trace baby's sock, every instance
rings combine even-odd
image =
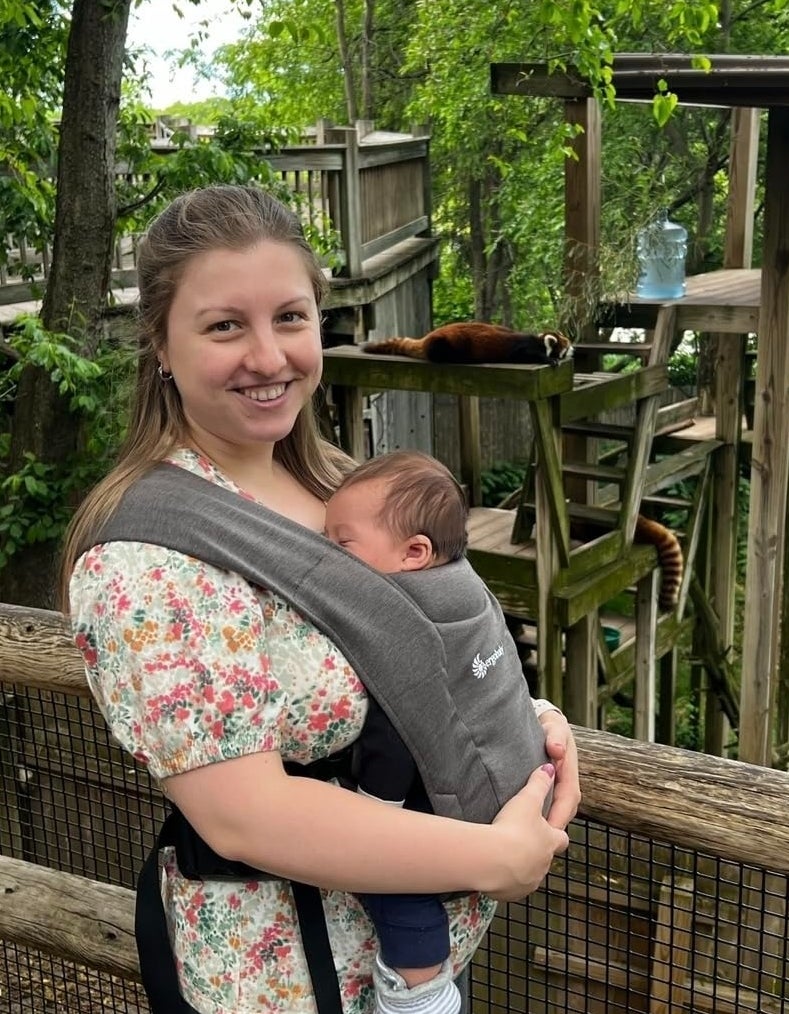
[[[410,988],[402,977],[394,970],[388,967],[377,954],[373,972],[376,1000],[376,1014],[458,1014],[461,1007],[461,997],[458,989],[452,978],[450,960],[445,961],[437,975],[428,981]]]

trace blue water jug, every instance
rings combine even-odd
[[[687,230],[679,224],[669,221],[667,210],[661,210],[655,219],[637,233],[637,254],[639,266],[639,275],[636,287],[636,295],[643,298],[664,300],[679,298],[685,294],[685,264],[687,249]]]

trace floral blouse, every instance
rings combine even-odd
[[[307,762],[339,750],[358,736],[368,707],[364,688],[335,646],[283,600],[231,573],[168,549],[146,544],[114,542],[92,548],[79,559],[70,585],[74,636],[85,660],[89,685],[116,739],[159,780],[217,761],[277,749],[285,760]],[[201,1014],[314,1014],[315,1007],[288,883],[276,880],[242,883],[187,881],[181,877],[169,849],[164,856],[163,895],[184,998]],[[369,1014],[374,1010],[370,969],[377,945],[371,924],[357,898],[344,892],[324,891],[323,902],[346,1014]],[[448,902],[453,960],[457,971],[468,962],[494,914],[495,902],[477,894]],[[173,455],[171,461],[235,491],[242,492],[205,459],[185,449]]]

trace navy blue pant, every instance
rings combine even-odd
[[[450,952],[448,918],[443,904],[437,895],[427,894],[364,894],[362,900],[376,929],[379,940],[382,960],[391,968],[423,968],[440,964],[448,958]]]

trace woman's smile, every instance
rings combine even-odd
[[[301,410],[309,403],[320,379],[322,364],[320,320],[311,277],[300,253],[291,246],[266,240],[244,250],[218,249],[192,257],[184,271],[168,316],[167,342],[160,355],[164,367],[173,377],[194,442],[219,463],[228,455],[270,453],[274,445],[290,433]]]
[[[283,383],[280,384],[250,388],[242,388],[238,389],[238,393],[251,401],[259,403],[269,403],[280,400],[287,389],[287,384]]]

